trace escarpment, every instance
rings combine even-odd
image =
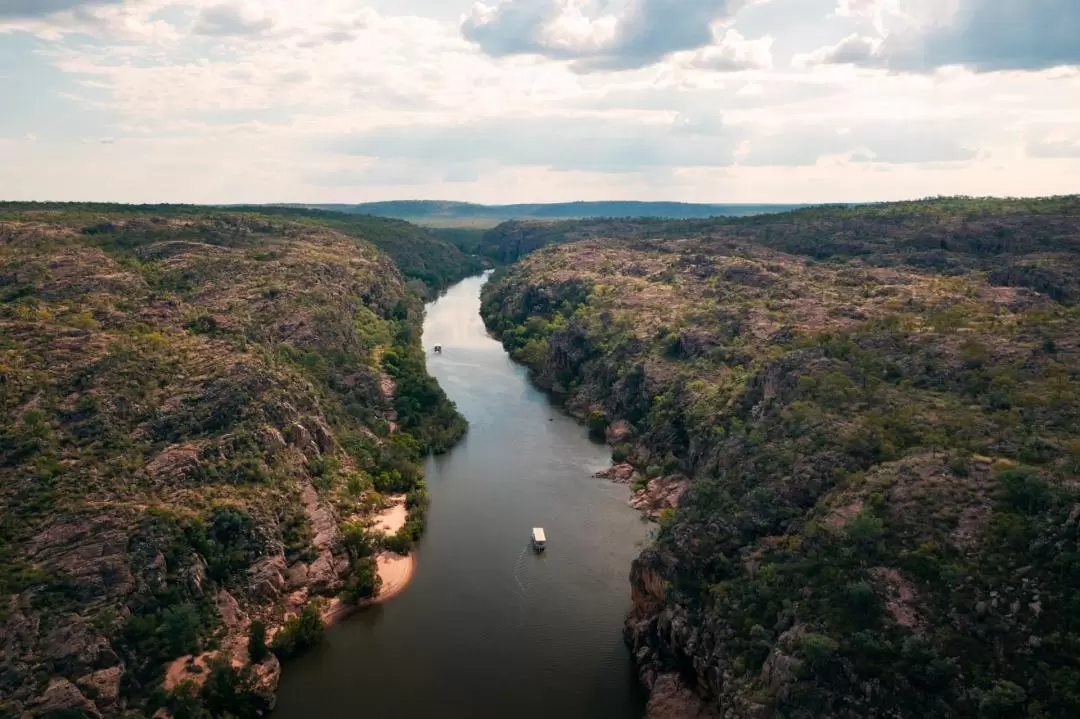
[[[1080,322],[1075,302],[1080,254],[1080,215],[1076,197],[1029,201],[945,200],[854,208],[819,208],[760,218],[716,221],[546,224],[541,249],[499,274],[485,291],[483,314],[490,331],[598,437],[609,437],[616,465],[609,475],[631,484],[634,502],[658,521],[657,538],[630,569],[632,609],[625,635],[650,698],[649,716],[791,717],[1004,716],[1066,717],[1078,713],[1080,626],[1077,619],[1080,443]]]
[[[369,243],[321,224],[256,214],[161,208],[151,210],[74,206],[51,210],[16,206],[0,213],[0,586],[0,716],[35,716],[254,715],[270,709],[281,668],[273,652],[285,656],[301,642],[301,629],[285,626],[317,606],[361,601],[373,594],[374,514],[396,494],[409,494],[410,534],[395,546],[403,552],[421,525],[425,499],[419,461],[430,448],[441,452],[464,432],[464,422],[425,371],[419,338],[423,299],[408,288],[394,263]],[[385,376],[393,377],[398,391],[389,396],[380,389]]]

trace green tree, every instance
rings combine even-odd
[[[248,649],[250,661],[255,664],[262,662],[269,654],[269,649],[266,643],[266,626],[262,621],[254,620],[250,626],[249,632]]]
[[[302,653],[321,642],[324,636],[324,626],[319,607],[317,602],[311,602],[301,612],[299,616],[289,620],[281,630],[275,635],[270,648],[279,658],[284,659],[290,658]]]

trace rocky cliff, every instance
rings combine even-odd
[[[1080,484],[1080,315],[1074,303],[1080,276],[1080,203],[1075,197],[1035,201],[948,200],[846,209],[818,209],[749,220],[661,224],[564,241],[521,260],[486,287],[482,314],[510,352],[599,436],[607,430],[616,460],[630,464],[611,473],[632,483],[636,502],[659,521],[658,539],[631,568],[633,609],[625,634],[650,695],[649,716],[798,717],[1016,716],[1065,717],[1080,713],[1076,589],[1080,587]]]
[[[464,432],[464,422],[425,371],[419,341],[422,300],[408,290],[395,264],[368,243],[316,223],[188,209],[14,206],[0,212],[0,522],[0,716],[142,716],[165,710],[178,717],[255,715],[269,707],[280,669],[273,655],[249,657],[249,635],[256,620],[274,631],[316,597],[360,598],[373,589],[361,577],[371,562],[364,529],[387,493],[410,493],[410,507],[423,507],[419,461],[428,448],[443,449]]]

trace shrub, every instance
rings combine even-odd
[[[185,682],[168,697],[167,707],[174,719],[211,719],[217,717],[233,717],[238,718],[263,716],[271,707],[271,697],[257,689],[250,668],[234,668],[226,659],[216,658],[210,662],[210,672],[201,688],[193,682]]]
[[[1027,514],[1035,514],[1045,507],[1050,498],[1050,491],[1047,483],[1032,470],[1025,468],[1016,468],[999,471],[996,477],[1000,485],[1004,502],[1012,510]]]
[[[813,633],[807,633],[802,639],[800,647],[802,654],[814,669],[820,669],[828,663],[839,649],[839,643],[830,637]]]
[[[590,436],[596,439],[603,439],[609,422],[608,416],[603,411],[595,410],[589,414],[586,420],[586,424],[588,428]]]
[[[377,561],[372,557],[365,557],[354,562],[351,575],[347,578],[342,594],[346,602],[357,603],[365,600],[377,597],[382,585],[382,579],[378,573]]]
[[[287,659],[298,655],[320,643],[324,636],[324,626],[317,601],[309,604],[302,610],[299,616],[289,620],[282,629],[275,636],[269,648],[281,659]]]
[[[376,548],[377,540],[363,527],[357,524],[349,524],[344,527],[343,536],[343,543],[350,556],[354,560],[358,560],[369,556],[373,554]]]
[[[401,555],[408,555],[412,546],[413,540],[406,527],[398,531],[398,532],[383,539],[383,546],[387,549]]]
[[[1019,711],[1026,700],[1026,693],[1023,688],[1009,681],[996,681],[991,689],[983,694],[979,704],[979,717],[983,719],[995,719],[1016,716],[1020,715]]]
[[[269,655],[269,649],[266,643],[266,627],[263,622],[256,620],[251,622],[249,633],[248,650],[251,663],[259,663]]]
[[[187,322],[186,326],[188,330],[194,334],[200,334],[211,335],[216,333],[219,329],[219,323],[214,317],[208,314],[199,314]]]

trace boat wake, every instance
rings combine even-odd
[[[526,544],[522,549],[515,563],[514,570],[514,578],[519,588],[521,597],[525,595],[527,590],[520,577],[524,567],[524,561],[530,545]]]

